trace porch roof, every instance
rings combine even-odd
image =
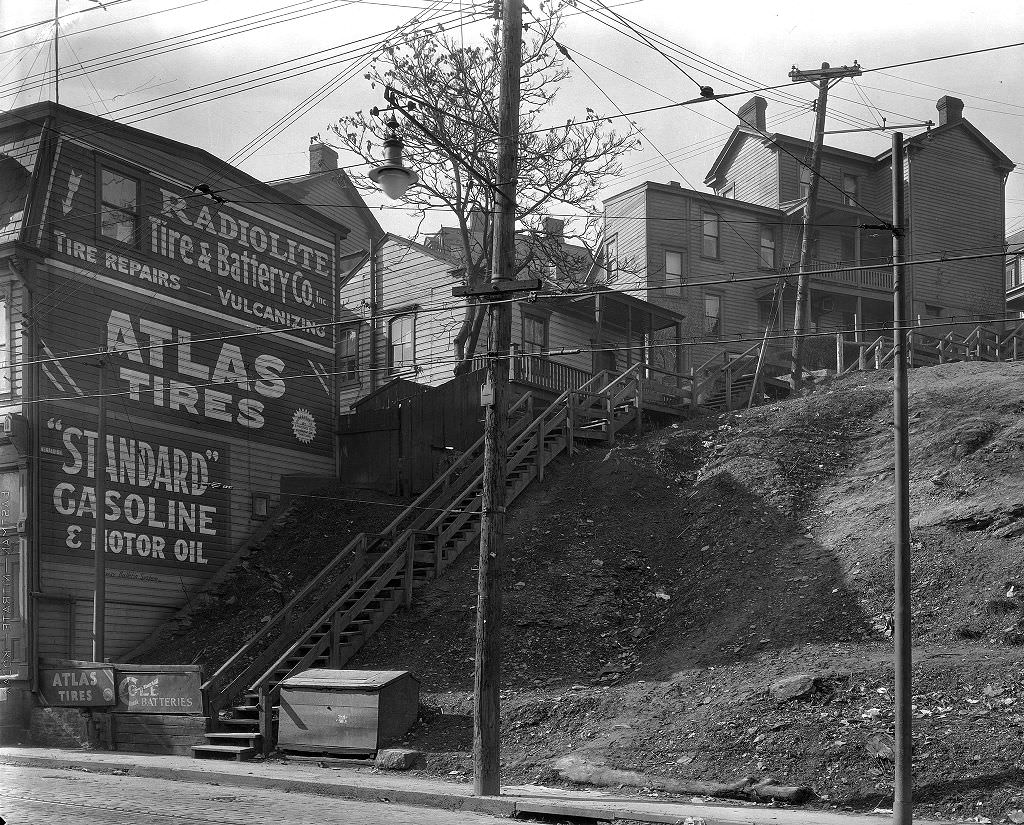
[[[673,327],[684,319],[686,315],[613,289],[591,286],[583,293],[542,294],[538,297],[550,304],[552,308],[583,317],[596,318],[599,309],[602,315],[602,324],[606,328],[630,329],[635,332],[652,332]]]

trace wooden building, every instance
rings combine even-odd
[[[725,143],[704,180],[714,194],[649,182],[604,200],[608,258],[622,270],[635,272],[636,287],[647,288],[650,301],[681,309],[689,319],[687,334],[705,342],[691,349],[690,367],[720,349],[745,350],[772,322],[777,333],[792,328],[794,290],[791,283],[783,294],[783,312],[776,311],[778,280],[771,275],[795,272],[799,256],[802,216],[810,179],[810,141],[767,131],[765,99],[756,96],[738,111],[740,122]],[[877,327],[891,322],[891,233],[866,227],[892,221],[890,152],[872,156],[824,146],[811,267],[820,272],[810,280],[811,330],[823,332]],[[997,252],[1003,236],[1005,180],[1014,163],[963,116],[963,102],[948,96],[937,101],[938,125],[906,140],[907,256],[925,258],[962,250]],[[908,266],[912,316],[927,321],[1001,316],[1005,308],[1003,262],[996,255],[971,261],[942,262]],[[729,276],[761,278],[755,281],[687,286],[691,282],[721,280]],[[717,346],[713,341],[746,340]],[[824,348],[834,354],[834,341]]]
[[[362,225],[349,241],[349,222],[298,203],[299,189],[328,180],[263,184],[200,149],[58,105],[44,103],[0,114],[0,333],[5,351],[0,394],[4,439],[0,439],[0,512],[3,516],[3,676],[32,687],[38,658],[90,659],[92,644],[96,476],[106,473],[106,656],[116,661],[152,634],[225,565],[276,504],[283,475],[335,473],[335,328],[339,263],[362,253],[374,228]],[[101,419],[106,431],[105,455],[98,442]]]
[[[1018,317],[1024,318],[1024,230],[1020,230],[1007,238],[1007,254],[1005,264],[1006,306],[1009,315],[1016,313]]]
[[[339,351],[339,393],[342,412],[350,411],[357,402],[395,379],[414,381],[424,386],[437,386],[452,379],[456,363],[453,342],[463,316],[463,299],[452,298],[452,288],[462,283],[462,265],[447,254],[389,233],[371,255],[344,281],[340,289],[340,318],[351,322],[339,324],[339,338],[346,343]],[[670,329],[678,338],[683,320],[677,311],[596,285],[578,292],[558,292],[547,289],[529,299],[512,303],[512,379],[557,392],[580,385],[598,370],[622,371],[637,362],[651,360],[651,335]],[[484,330],[476,354],[482,355],[487,337]]]

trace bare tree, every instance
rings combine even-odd
[[[388,50],[366,75],[373,88],[387,87],[416,104],[412,114],[426,130],[407,122],[403,129],[407,163],[418,172],[421,182],[408,193],[405,201],[424,210],[446,207],[457,221],[441,251],[450,253],[464,268],[466,285],[475,286],[489,277],[495,191],[486,181],[494,181],[497,140],[498,27],[482,38],[482,45],[469,45],[429,30],[410,35],[402,45]],[[595,199],[603,182],[620,172],[619,159],[638,142],[630,126],[622,134],[610,129],[600,115],[587,107],[585,116],[547,129],[542,117],[550,110],[560,84],[570,76],[565,52],[555,38],[561,24],[561,1],[542,2],[524,37],[517,203],[517,230],[522,241],[517,256],[519,274],[550,279],[557,274],[558,283],[569,286],[590,281],[600,264],[601,234]],[[332,128],[342,146],[370,163],[379,163],[381,145],[389,131],[384,119],[359,112],[341,118]],[[454,341],[457,373],[469,370],[486,314],[485,304],[474,302],[468,306]],[[365,192],[373,189],[367,180],[355,181]]]

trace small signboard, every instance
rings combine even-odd
[[[40,669],[39,687],[42,697],[50,706],[61,707],[108,707],[117,703],[114,681],[114,671],[112,667],[63,667]]]
[[[119,702],[115,712],[191,715],[200,715],[203,711],[199,669],[173,672],[150,669],[133,671],[118,668],[117,697]]]

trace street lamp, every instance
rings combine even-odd
[[[398,132],[398,123],[393,115],[388,124],[390,133],[383,144],[387,154],[385,162],[368,173],[371,181],[379,187],[387,197],[393,200],[400,200],[412,186],[416,184],[419,179],[416,173],[404,165],[402,155],[404,144]]]
[[[505,454],[507,443],[507,402],[511,329],[511,308],[499,298],[510,293],[540,289],[540,282],[515,281],[515,223],[522,43],[522,0],[502,0],[502,37],[499,96],[497,179],[494,183],[465,163],[468,173],[485,183],[497,194],[490,283],[454,288],[453,295],[489,302],[487,380],[492,395],[485,409],[477,613],[476,646],[474,669],[474,795],[500,795],[500,688],[501,569],[504,555],[505,489]],[[370,177],[390,197],[401,196],[417,179],[415,174],[403,166],[396,119],[392,116],[385,145],[388,151],[387,162],[370,173]],[[432,139],[438,140],[429,128],[416,120],[398,102],[393,90],[385,90],[389,103]],[[454,152],[454,147],[437,141],[447,152]]]

